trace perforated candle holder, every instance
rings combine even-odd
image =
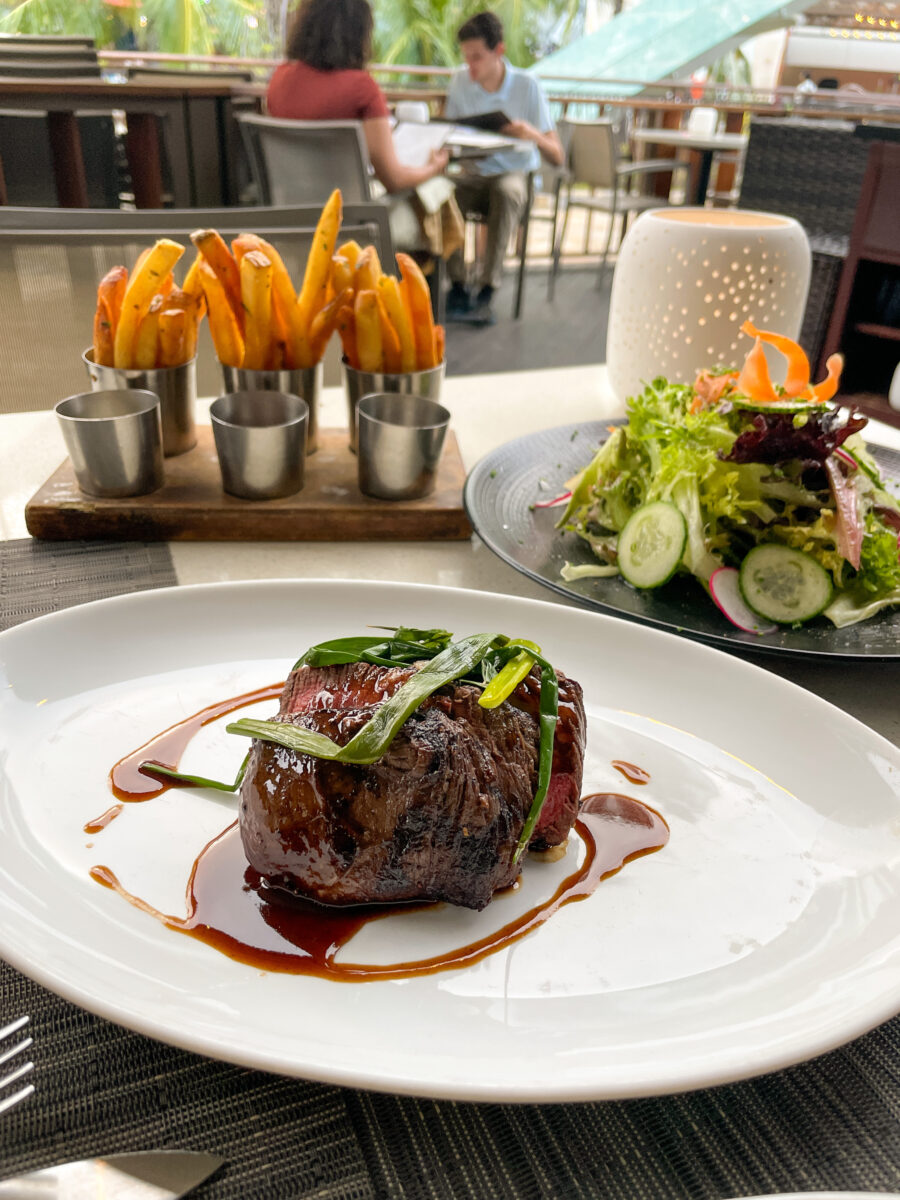
[[[739,330],[747,318],[757,326],[797,339],[805,308],[810,278],[811,255],[805,231],[797,221],[781,215],[733,209],[682,208],[650,209],[637,220],[621,243],[613,281],[607,339],[607,366],[611,386],[621,402],[640,392],[646,383],[661,375],[674,382],[691,382],[702,367],[739,366],[752,344]],[[776,354],[767,348],[775,378],[783,368]]]

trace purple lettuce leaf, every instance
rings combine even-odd
[[[804,424],[795,427],[793,413],[748,413],[749,425],[737,438],[731,450],[724,460],[739,463],[776,463],[792,460],[799,460],[805,463],[824,463],[838,446],[867,424],[867,419],[858,413],[837,408],[830,408],[809,413]]]

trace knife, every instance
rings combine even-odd
[[[190,1192],[222,1166],[225,1160],[205,1153],[182,1151],[152,1151],[140,1153],[115,1155],[71,1162],[0,1181],[0,1200],[95,1200],[98,1196],[108,1200],[176,1200]]]

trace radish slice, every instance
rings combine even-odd
[[[858,462],[849,454],[840,448],[838,448],[833,451],[835,457],[839,458],[846,465],[852,470],[858,470]]]
[[[569,499],[573,493],[570,490],[549,500],[540,502],[535,502],[531,507],[535,509],[541,509],[555,506]]]
[[[777,626],[761,618],[750,609],[742,597],[739,587],[739,573],[736,568],[722,567],[712,573],[709,583],[710,591],[715,604],[730,622],[742,631],[764,634],[776,631]]]

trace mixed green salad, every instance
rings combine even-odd
[[[637,588],[659,588],[677,573],[694,574],[733,625],[764,634],[782,625],[797,625],[823,614],[837,627],[852,625],[900,602],[900,503],[887,489],[860,433],[867,419],[854,411],[826,403],[836,393],[843,360],[837,354],[829,359],[827,380],[812,386],[806,354],[788,338],[755,329],[748,321],[741,329],[756,339],[742,370],[701,372],[692,385],[657,378],[627,404],[627,422],[615,430],[575,481],[559,526],[588,542],[599,562],[563,568],[565,580],[617,574]],[[788,360],[784,384],[772,384],[762,343],[772,343]]]

